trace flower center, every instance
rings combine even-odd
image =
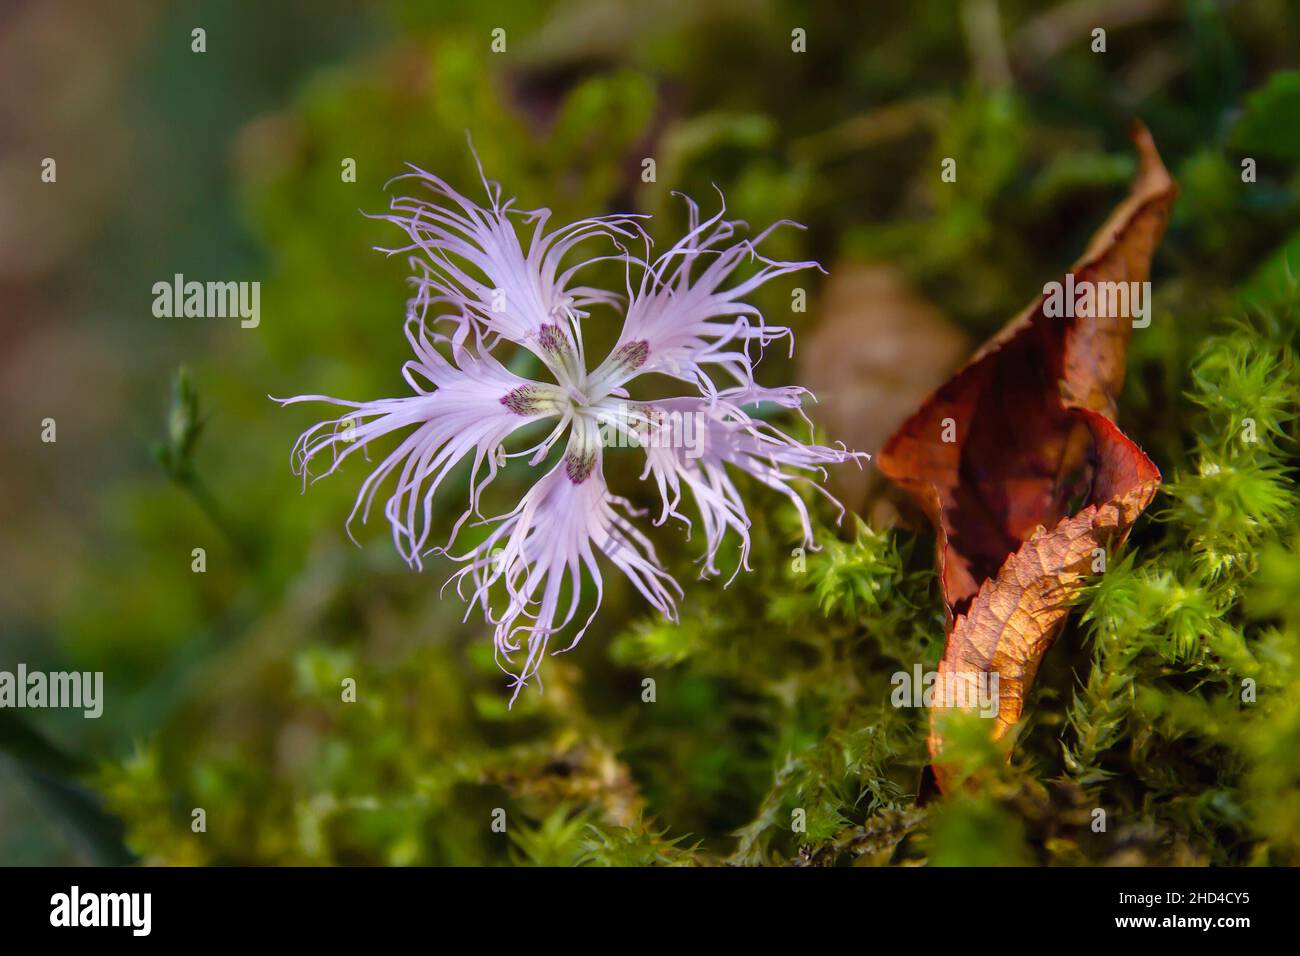
[[[585,410],[593,404],[591,400],[584,389],[585,383],[580,384],[571,384],[567,386],[566,392],[576,413]]]

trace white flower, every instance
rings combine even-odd
[[[739,537],[738,570],[748,567],[750,521],[734,474],[744,472],[787,497],[800,514],[806,547],[814,547],[808,509],[792,483],[824,477],[823,466],[867,457],[844,449],[803,443],[746,411],[766,404],[797,410],[805,391],[797,387],[765,388],[754,383],[754,366],[764,347],[791,331],[769,325],[745,297],[770,278],[817,264],[769,260],[756,250],[771,228],[753,240],[732,241],[740,224],[716,215],[704,222],[690,200],[688,232],[653,262],[632,257],[624,240],[648,241],[638,216],[608,216],[582,220],[546,233],[550,210],[515,211],[496,185],[484,181],[491,206],[479,207],[433,175],[418,170],[408,175],[432,191],[434,200],[396,198],[386,218],[403,228],[411,242],[388,253],[412,253],[415,294],[408,305],[407,334],[416,357],[402,368],[414,395],[357,403],[308,394],[282,402],[326,401],[350,410],[305,432],[294,447],[293,468],[306,479],[311,463],[329,451],[328,473],[379,437],[400,431],[404,437],[363,482],[352,512],[366,520],[379,487],[394,479],[383,510],[401,556],[416,569],[428,554],[444,555],[464,564],[451,581],[494,626],[498,662],[513,678],[514,694],[537,673],[549,641],[577,619],[585,580],[595,583],[597,601],[565,647],[576,645],[597,611],[603,594],[601,555],[621,571],[652,607],[674,621],[681,589],[662,567],[648,538],[632,521],[641,513],[606,486],[603,448],[618,443],[642,448],[662,505],[655,525],[674,517],[691,526],[682,501],[688,491],[704,529],[703,575],[718,575],[716,559],[728,530]],[[506,458],[528,456],[529,467],[539,467],[563,438],[565,449],[509,513],[487,520],[493,527],[481,544],[455,555],[455,543],[467,520],[481,518],[480,499]],[[435,493],[456,466],[470,459],[469,501],[446,542],[430,544]],[[588,370],[581,325],[595,305],[626,307],[622,333],[605,359]],[[627,296],[576,284],[574,275],[593,262],[613,258],[627,265]],[[525,380],[493,357],[501,343],[527,348],[541,360],[552,381]],[[651,372],[689,384],[690,395],[633,401],[626,385]],[[504,445],[518,430],[544,419],[554,424],[545,438],[530,448],[505,455]],[[576,246],[603,238],[613,249],[564,266]],[[752,276],[732,281],[744,261],[760,264]],[[515,219],[531,228],[521,244]]]

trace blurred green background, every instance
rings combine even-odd
[[[797,530],[779,501],[751,486],[756,571],[729,588],[695,578],[691,549],[670,526],[654,535],[686,591],[681,628],[653,620],[621,580],[579,648],[545,664],[546,693],[526,690],[511,713],[485,624],[437,591],[450,568],[406,569],[378,520],[349,542],[342,526],[365,470],[356,465],[300,494],[287,457],[312,408],[277,409],[266,397],[312,392],[359,399],[403,395],[405,262],[372,251],[397,239],[392,226],[363,217],[387,208],[384,183],[411,161],[479,197],[465,131],[506,193],[567,219],[616,211],[651,213],[661,248],[684,223],[678,189],[712,207],[720,186],[731,214],[758,227],[788,217],[809,227],[774,236],[770,254],[822,261],[830,277],[785,276],[756,296],[770,316],[797,329],[796,360],[774,349],[762,381],[813,385],[827,433],[867,452],[983,338],[1075,259],[1136,170],[1125,134],[1130,117],[1144,118],[1183,192],[1155,268],[1157,323],[1134,341],[1123,425],[1166,470],[1195,465],[1188,364],[1217,322],[1272,294],[1297,234],[1300,11],[1284,0],[789,2],[246,2],[27,2],[0,8],[0,554],[0,666],[104,671],[107,701],[100,721],[60,712],[0,712],[0,864],[96,862],[453,864],[849,861],[1060,862],[1113,859],[1242,862],[1267,843],[1276,859],[1294,859],[1300,812],[1292,805],[1262,834],[1263,811],[1234,801],[1251,765],[1229,746],[1189,778],[1109,768],[1139,828],[1122,841],[1080,850],[1062,822],[1099,780],[1078,779],[1069,799],[998,792],[926,820],[914,803],[924,762],[924,716],[888,707],[889,674],[938,657],[944,632],[925,533],[835,531],[829,509],[818,513],[826,549],[792,570]],[[261,321],[154,318],[151,285],[178,272],[193,280],[261,280]],[[1068,774],[1054,736],[1090,651],[1067,635],[1055,677],[1045,671],[1044,744],[1016,767],[1041,783]],[[889,523],[871,474],[837,484],[852,509]],[[1188,797],[1182,822],[1156,807],[1170,791]],[[939,183],[942,158],[958,159],[958,183]],[[789,312],[794,287],[809,289],[809,311]],[[42,158],[57,159],[57,183],[39,182]],[[1242,157],[1258,160],[1258,182],[1241,183]],[[342,678],[357,680],[358,702],[340,703]],[[508,471],[497,484],[517,495],[525,476]],[[57,443],[40,442],[45,417],[57,420]],[[807,832],[790,832],[794,807],[806,809]],[[340,181],[342,159],[356,159],[357,182]],[[488,826],[498,806],[511,821],[504,835]],[[656,159],[656,182],[641,182],[642,158]],[[206,53],[191,52],[193,28],[206,30]],[[1106,28],[1106,52],[1091,51],[1093,28]],[[190,571],[196,547],[207,550],[206,573]],[[493,29],[506,30],[506,53],[491,52]],[[192,831],[192,809],[206,810],[207,832]],[[644,678],[656,679],[657,701],[642,702]],[[441,498],[452,518],[461,508],[451,487]]]

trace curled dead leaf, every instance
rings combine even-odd
[[[936,527],[938,567],[950,623],[939,685],[953,695],[989,675],[998,675],[997,737],[1004,735],[1018,721],[1041,659],[1061,628],[1069,605],[1092,571],[1095,551],[1115,549],[1153,496],[1161,476],[1145,454],[1113,424],[1135,312],[1132,299],[1117,315],[1049,317],[1041,294],[899,428],[876,459],[881,471],[907,491]],[[1167,223],[1176,189],[1145,127],[1136,124],[1133,135],[1141,166],[1129,194],[1093,238],[1081,260],[1069,270],[1074,286],[1147,282],[1152,257]],[[930,745],[932,759],[942,745],[932,721]],[[945,785],[944,767],[936,762],[936,781]]]

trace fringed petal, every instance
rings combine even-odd
[[[645,445],[647,464],[642,477],[654,479],[663,505],[657,525],[672,517],[691,523],[681,510],[683,488],[690,491],[705,531],[704,575],[717,575],[716,556],[728,529],[737,533],[741,544],[737,569],[749,570],[750,523],[743,499],[726,466],[745,472],[788,498],[799,513],[806,548],[815,549],[808,510],[794,483],[805,482],[833,503],[842,517],[844,508],[816,479],[826,480],[825,466],[855,460],[860,463],[869,456],[844,449],[801,442],[768,422],[750,416],[744,408],[769,403],[798,410],[805,390],[795,387],[773,389],[751,386],[726,390],[712,400],[699,397],[684,397],[641,403],[654,410],[645,414],[656,422]]]
[[[317,400],[353,409],[339,418],[317,424],[300,435],[292,454],[293,472],[313,481],[335,472],[344,460],[383,436],[412,428],[395,450],[388,454],[363,482],[348,521],[348,527],[359,512],[365,523],[378,490],[395,473],[396,484],[383,509],[391,525],[395,546],[406,562],[419,569],[432,527],[434,495],[452,469],[472,453],[469,506],[456,523],[451,537],[469,517],[478,514],[481,492],[492,482],[504,460],[503,442],[524,425],[558,414],[555,387],[529,381],[509,372],[490,356],[478,357],[462,352],[456,365],[431,348],[425,353],[418,347],[419,360],[406,363],[404,373],[416,396],[356,403],[320,395],[304,395],[279,401],[284,405]],[[311,476],[311,463],[327,453],[330,460],[327,470]]]
[[[570,286],[577,271],[597,261],[627,258],[622,241],[646,240],[637,216],[606,216],[584,219],[546,232],[551,210],[514,211],[513,199],[502,202],[500,187],[484,179],[491,205],[485,209],[462,195],[441,178],[412,166],[412,171],[397,180],[415,180],[433,194],[433,201],[401,196],[391,201],[389,214],[376,217],[395,223],[409,235],[410,245],[380,250],[390,254],[412,253],[414,295],[410,304],[411,313],[423,318],[429,309],[448,309],[454,319],[471,323],[490,349],[500,337],[533,350],[565,385],[584,372],[580,323],[592,305],[621,303],[621,295],[585,286]],[[610,240],[620,252],[589,257],[564,269],[565,256],[588,239]],[[526,245],[520,241],[514,218],[532,229]]]
[[[769,343],[784,337],[793,343],[789,328],[767,325],[759,309],[742,299],[773,277],[820,266],[812,261],[788,262],[771,259],[758,252],[758,245],[780,225],[799,225],[780,221],[753,239],[730,242],[744,223],[724,220],[725,205],[711,218],[701,223],[698,205],[687,197],[689,216],[688,233],[642,272],[639,287],[634,291],[629,287],[629,303],[623,332],[609,356],[591,376],[592,393],[602,397],[639,374],[662,373],[691,383],[710,397],[717,389],[704,368],[714,366],[742,385],[753,384],[754,346],[761,352]],[[747,261],[760,263],[758,270],[748,278],[724,288],[740,265]]]
[[[541,478],[477,549],[455,558],[467,565],[452,577],[459,591],[466,580],[473,583],[472,599],[495,626],[496,658],[504,671],[512,675],[513,698],[537,674],[550,638],[571,624],[579,611],[584,577],[592,580],[596,591],[594,607],[565,649],[576,646],[599,608],[603,595],[603,580],[597,556],[603,554],[626,576],[651,606],[675,622],[680,586],[662,569],[651,542],[626,519],[633,512],[626,500],[609,494],[598,455],[571,445],[563,461]],[[505,605],[498,613],[493,610],[492,597],[500,594]]]

